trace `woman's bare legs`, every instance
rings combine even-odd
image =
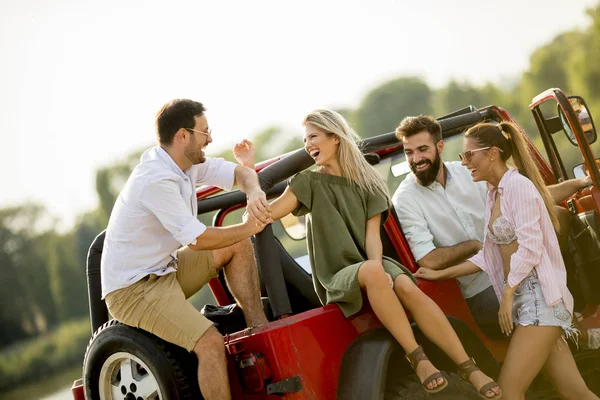
[[[457,364],[461,364],[469,359],[460,340],[444,314],[437,304],[417,287],[407,275],[399,275],[394,282],[394,290],[399,299],[406,308],[410,311],[413,316],[415,321],[425,335],[443,351]],[[482,372],[478,371],[471,374],[469,378],[472,383],[477,389],[493,380]],[[496,388],[495,390],[491,390],[486,393],[486,397],[492,397],[500,391]]]
[[[544,370],[551,379],[555,388],[563,399],[572,400],[598,400],[598,397],[591,392],[587,387],[578,369],[572,354],[567,344],[563,341],[554,345],[544,366]]]
[[[553,347],[562,334],[562,329],[559,327],[541,326],[522,326],[518,325],[515,330],[511,339],[505,360],[504,361],[498,381],[503,392],[503,399],[508,400],[523,400],[528,387],[547,361]]]
[[[358,278],[360,286],[366,289],[368,299],[375,314],[392,335],[398,342],[404,350],[406,354],[412,353],[418,346],[411,327],[405,312],[401,304],[389,283],[389,276],[385,271],[381,263],[374,261],[366,261],[359,267]],[[429,361],[421,361],[418,365],[416,372],[422,382],[429,376],[438,371]],[[427,385],[429,389],[433,389],[445,382],[441,377]]]

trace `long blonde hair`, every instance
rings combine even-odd
[[[351,180],[369,193],[383,196],[389,200],[389,192],[386,183],[373,167],[367,162],[357,143],[360,138],[343,117],[335,111],[323,109],[317,109],[305,116],[303,122],[303,126],[310,124],[322,131],[329,136],[334,135],[339,138],[338,157],[341,170],[342,176]]]
[[[497,125],[486,123],[480,123],[472,127],[466,132],[465,136],[474,139],[483,147],[494,146],[503,151],[499,154],[503,161],[506,161],[512,156],[515,165],[521,174],[531,180],[539,192],[545,204],[555,230],[559,232],[560,226],[554,202],[548,190],[536,164],[531,154],[523,132],[513,124],[509,122],[502,122]]]

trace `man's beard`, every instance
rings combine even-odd
[[[418,171],[416,167],[417,164],[413,162],[410,163],[410,167],[416,178],[419,184],[426,187],[432,184],[435,180],[439,171],[441,164],[441,159],[438,151],[436,147],[436,155],[433,161],[428,160],[424,160],[420,163],[425,163],[429,164],[429,168],[423,171]]]
[[[194,147],[191,143],[189,147],[185,149],[185,154],[187,158],[191,161],[193,165],[204,163],[206,159],[201,149],[194,148]]]

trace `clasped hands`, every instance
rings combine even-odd
[[[270,206],[266,198],[265,193],[261,190],[257,190],[247,194],[247,206],[246,211],[243,216],[243,222],[249,226],[253,227],[253,234],[255,234],[262,231],[266,225],[273,222]]]

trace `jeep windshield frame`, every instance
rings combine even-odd
[[[552,88],[543,92],[534,98],[529,106],[541,136],[550,164],[558,182],[574,178],[573,167],[579,163],[584,162],[591,174],[591,178],[596,188],[600,182],[600,173],[595,166],[595,158],[591,147],[579,123],[575,122],[577,118],[567,96],[561,89]],[[566,146],[558,142],[567,140],[567,133],[564,129],[560,117],[559,112],[565,117],[571,132],[577,142],[577,146]],[[578,156],[582,157],[575,161],[571,161]]]

